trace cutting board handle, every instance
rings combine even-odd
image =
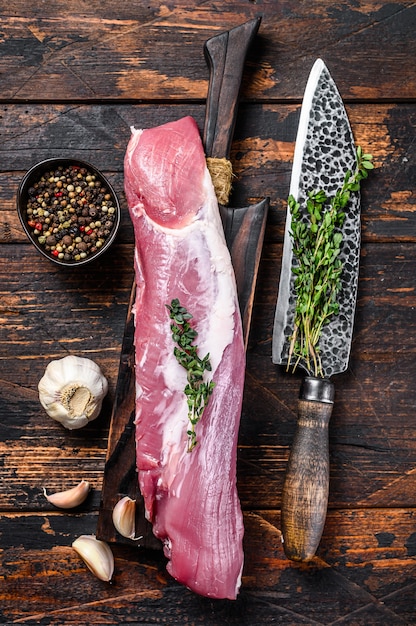
[[[228,31],[222,33],[208,40],[204,46],[204,52],[210,71],[210,79],[207,100],[204,133],[203,140],[207,157],[229,158],[232,139],[236,120],[238,106],[238,100],[246,54],[260,26],[261,17],[258,17]]]
[[[334,385],[330,380],[311,377],[306,377],[302,387],[298,404],[298,416],[297,427],[289,458],[282,495],[281,518],[283,545],[286,556],[291,560],[307,562],[313,558],[320,542],[326,518],[329,488],[329,453],[328,426],[332,412],[334,397]]]

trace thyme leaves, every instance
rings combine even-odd
[[[198,335],[196,330],[189,323],[193,316],[180,303],[179,299],[173,299],[167,307],[172,323],[170,327],[173,341],[177,344],[174,348],[174,354],[178,362],[187,372],[187,383],[183,391],[187,397],[188,415],[190,426],[187,431],[188,439],[188,452],[192,451],[198,443],[195,429],[196,425],[200,420],[215,386],[214,381],[204,380],[204,374],[211,371],[210,356],[208,352],[201,360],[198,354],[198,348],[194,343]]]
[[[288,199],[288,204],[291,215],[291,234],[293,245],[293,251],[298,263],[291,269],[296,278],[294,282],[296,297],[294,328],[290,340],[288,367],[295,371],[298,365],[302,364],[310,374],[320,377],[324,376],[318,343],[324,326],[330,322],[333,316],[339,314],[339,304],[337,298],[341,288],[341,278],[343,267],[340,255],[343,238],[342,227],[345,220],[345,210],[352,194],[359,191],[361,182],[373,168],[372,155],[364,153],[359,146],[357,152],[357,166],[354,172],[346,171],[341,188],[329,199],[323,190],[309,191],[305,208],[301,206],[291,194]]]

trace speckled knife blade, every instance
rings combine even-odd
[[[336,85],[323,61],[319,58],[312,68],[305,91],[297,135],[290,188],[290,192],[301,205],[306,201],[308,191],[322,189],[331,197],[341,187],[347,170],[356,170],[356,150],[350,125],[344,105]],[[343,263],[341,292],[338,297],[340,312],[328,325],[324,326],[319,345],[324,375],[328,378],[334,374],[343,372],[348,367],[356,302],[360,249],[360,199],[358,193],[353,195],[346,209],[346,218],[342,229],[343,239],[340,257]],[[290,338],[293,328],[295,305],[294,276],[292,269],[296,261],[293,254],[291,236],[291,215],[288,208],[286,223],[280,282],[274,322],[272,353],[273,362],[277,364],[288,363]]]

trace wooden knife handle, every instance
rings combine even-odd
[[[284,552],[290,560],[307,562],[313,558],[321,538],[326,518],[329,487],[329,455],[328,426],[332,412],[334,395],[334,384],[326,379],[307,377],[304,381],[298,403],[298,418],[296,431],[289,458],[282,496],[281,519]]]
[[[207,100],[204,133],[203,139],[206,155],[210,157],[221,158],[229,158],[231,145],[237,113],[238,100],[246,55],[251,43],[257,32],[261,21],[261,16],[254,19],[210,39],[204,44],[204,52],[210,71],[210,76]]]

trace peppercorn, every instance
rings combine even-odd
[[[26,205],[27,225],[48,254],[70,263],[78,261],[94,254],[102,247],[114,228],[116,210],[111,199],[111,193],[102,181],[98,180],[95,175],[86,168],[71,165],[62,166],[44,173],[28,190],[28,199]]]

